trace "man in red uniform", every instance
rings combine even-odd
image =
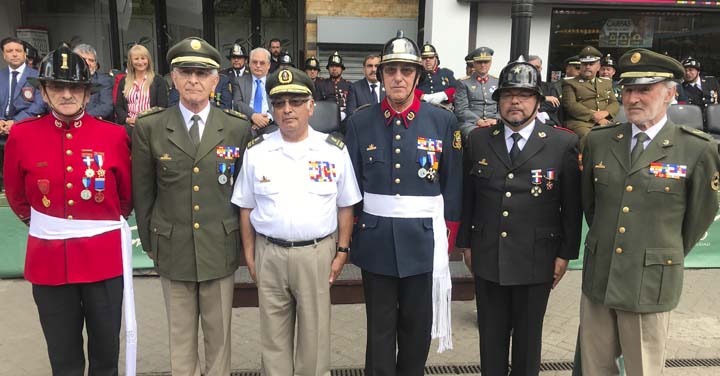
[[[84,112],[92,91],[89,69],[83,58],[62,46],[44,58],[41,64],[41,75],[31,81],[40,91],[51,112],[46,116],[28,119],[15,125],[6,145],[5,154],[6,199],[17,216],[29,226],[29,230],[24,277],[33,284],[33,293],[46,341],[53,375],[84,375],[86,367],[83,346],[83,326],[87,325],[89,368],[90,375],[117,375],[123,295],[123,264],[129,265],[130,259],[122,254],[129,251],[129,229],[124,219],[132,211],[131,190],[131,168],[129,140],[123,127],[97,119]],[[134,312],[128,312],[126,307],[126,323],[134,331]],[[127,375],[134,375],[134,357],[130,356],[127,369]],[[132,292],[131,284],[125,287],[125,293]],[[131,307],[132,300],[129,294],[125,300]],[[136,338],[135,333],[129,332],[128,338]],[[124,280],[131,283],[131,277]]]

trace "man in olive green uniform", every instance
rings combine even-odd
[[[584,137],[595,125],[608,125],[619,110],[619,105],[612,88],[612,80],[596,77],[600,67],[600,60],[602,53],[592,46],[587,46],[579,53],[579,59],[582,65],[580,75],[573,80],[563,80],[563,95],[562,99],[565,119],[565,126],[575,132],[581,138],[581,145],[584,144]]]
[[[173,83],[181,95],[178,105],[165,109],[152,109],[138,118],[133,137],[132,163],[133,173],[133,193],[138,229],[143,248],[154,261],[156,271],[160,275],[169,326],[171,371],[173,375],[201,376],[198,352],[198,320],[202,321],[205,349],[205,368],[201,373],[207,376],[227,376],[230,372],[230,332],[233,289],[233,272],[237,269],[240,254],[239,213],[230,201],[245,147],[250,139],[250,125],[243,115],[229,110],[223,111],[210,105],[208,98],[219,79],[220,53],[201,38],[190,37],[180,42],[168,51],[167,60],[171,62]]]
[[[717,146],[707,134],[689,127],[674,125],[665,112],[676,94],[675,81],[683,76],[683,67],[673,58],[644,49],[635,49],[628,52],[619,59],[620,83],[623,87],[623,102],[629,122],[595,128],[588,134],[583,156],[582,193],[583,208],[590,228],[586,238],[580,311],[580,335],[583,376],[617,375],[616,359],[621,353],[624,357],[627,374],[633,376],[662,375],[669,322],[669,312],[677,306],[681,294],[684,259],[712,222],[718,210],[717,192],[720,187],[720,161]]]

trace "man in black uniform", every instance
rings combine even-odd
[[[558,284],[566,270],[569,260],[577,258],[581,232],[580,174],[578,166],[578,137],[568,130],[547,126],[536,120],[536,114],[543,99],[538,71],[530,64],[518,61],[507,65],[500,74],[498,89],[493,94],[493,99],[497,101],[501,120],[497,125],[477,128],[470,133],[465,154],[465,172],[462,221],[457,240],[458,247],[463,248],[466,260],[470,258],[475,281],[482,374],[486,376],[507,375],[510,340],[512,336],[512,375],[539,375],[543,319],[551,289]]]
[[[351,83],[342,77],[342,73],[345,69],[342,58],[336,50],[329,58],[326,67],[329,73],[329,78],[316,81],[316,88],[315,101],[335,101],[339,106],[341,113],[341,120],[344,120],[346,116],[346,104],[347,96]]]
[[[321,79],[319,76],[319,64],[317,60],[313,55],[305,60],[304,65],[304,70],[315,84]]]
[[[616,73],[616,65],[613,57],[609,54],[601,59],[601,67],[599,71],[599,77],[606,78],[612,80],[612,85],[613,91],[618,101],[618,103],[622,103],[621,99],[622,95],[621,94],[622,90],[617,80],[613,79]]]
[[[423,70],[422,78],[419,83],[417,89],[421,91],[421,100],[431,103],[448,105],[454,102],[454,96],[456,88],[456,82],[453,71],[449,69],[439,67],[440,60],[435,47],[427,42],[423,47],[421,55],[422,56]]]
[[[246,64],[247,56],[242,46],[236,41],[233,45],[231,50],[227,57],[231,63],[231,67],[230,67],[220,72],[231,78],[239,78],[245,73],[246,69]]]
[[[718,103],[718,81],[713,77],[705,77],[700,74],[702,66],[699,61],[692,57],[687,57],[682,63],[685,70],[684,80],[682,84],[688,103],[699,106],[704,109],[707,105]]]

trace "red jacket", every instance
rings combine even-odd
[[[124,128],[115,124],[100,120],[86,114],[69,124],[62,122],[51,114],[38,118],[29,119],[14,126],[5,146],[5,184],[7,200],[15,213],[23,221],[29,221],[31,207],[37,211],[53,217],[90,220],[119,220],[121,215],[127,217],[132,211],[130,142]],[[33,284],[52,285],[94,282],[116,277],[122,275],[121,242],[120,230],[115,230],[92,237],[63,240],[46,240],[29,236],[25,264],[25,278]],[[92,179],[85,180],[87,171],[92,170]],[[89,192],[82,193],[85,183]],[[95,161],[102,161],[102,167]]]

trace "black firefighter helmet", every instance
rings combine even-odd
[[[383,48],[382,52],[381,61],[378,67],[377,72],[378,80],[382,82],[382,70],[384,65],[388,63],[398,62],[409,63],[417,66],[419,70],[422,70],[422,62],[420,50],[414,41],[404,36],[403,30],[398,30],[397,36],[388,41]]]
[[[40,65],[39,73],[39,77],[29,77],[28,79],[35,87],[39,87],[41,82],[58,82],[62,83],[92,85],[89,69],[84,59],[66,46],[61,46],[44,57]],[[95,84],[92,88],[95,89]]]
[[[492,93],[492,98],[497,102],[502,91],[508,89],[528,89],[534,91],[539,98],[539,103],[545,99],[541,87],[541,79],[539,71],[532,65],[526,62],[521,55],[516,62],[512,62],[502,69],[499,78],[498,88]]]

